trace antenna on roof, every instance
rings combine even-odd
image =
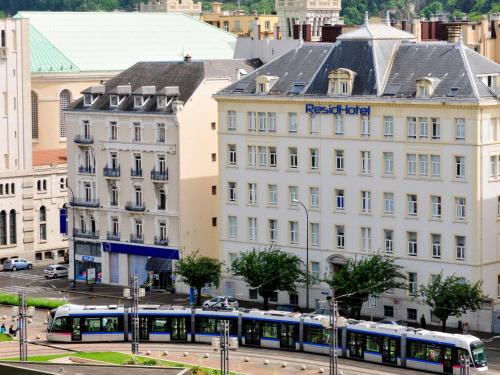
[[[386,13],[386,17],[385,21],[387,26],[391,26],[390,12],[388,9]]]
[[[369,14],[367,10],[365,13],[364,26],[368,26],[369,24]]]

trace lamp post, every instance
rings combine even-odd
[[[293,199],[292,202],[300,205],[304,208],[306,216],[306,310],[309,311],[309,281],[310,283],[309,276],[309,220],[308,211],[305,205],[300,201],[296,199]]]
[[[72,210],[72,232],[71,232],[73,248],[73,269],[74,273],[73,278],[71,289],[76,289],[76,255],[75,234],[75,209],[73,205],[71,212]],[[71,194],[71,199],[69,204],[68,207],[71,206],[71,201],[74,201],[75,197],[72,189],[68,184],[68,190]]]

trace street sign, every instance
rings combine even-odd
[[[369,309],[373,309],[377,307],[377,300],[378,300],[377,296],[373,295],[369,295],[368,302],[368,307]]]
[[[88,268],[87,271],[87,284],[95,284],[96,282],[96,272],[95,268]]]

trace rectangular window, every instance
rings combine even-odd
[[[118,138],[118,127],[117,122],[113,121],[111,122],[110,123],[110,131],[109,135],[110,140],[117,140]]]
[[[228,182],[228,197],[230,202],[236,202],[237,198],[237,193],[236,182]]]
[[[255,112],[248,112],[247,116],[248,120],[248,131],[251,132],[255,132],[256,130],[256,116]]]
[[[249,218],[248,219],[248,239],[251,241],[256,241],[257,239],[257,218],[251,217]]]
[[[290,206],[295,206],[297,205],[296,201],[298,200],[298,187],[296,186],[289,186],[289,202]]]
[[[276,205],[278,202],[278,194],[277,185],[271,184],[269,185],[268,186],[268,203],[271,205]]]
[[[432,177],[439,177],[440,175],[440,155],[431,155],[432,173]]]
[[[311,245],[314,246],[319,246],[320,244],[320,224],[318,223],[310,223],[311,239]]]
[[[260,112],[258,113],[259,123],[259,132],[266,132],[267,130],[267,118],[266,113],[262,112]]]
[[[289,113],[289,132],[292,133],[296,133],[298,129],[297,128],[297,113]]]
[[[416,321],[417,319],[417,309],[411,308],[407,308],[407,320],[412,321]],[[416,295],[416,285],[414,293],[409,293],[412,295]],[[416,273],[415,275],[415,281],[416,279]],[[416,281],[415,282],[416,284]],[[422,352],[423,354],[423,351]]]
[[[361,191],[361,211],[364,213],[370,213],[371,211],[371,192],[367,191]]]
[[[428,119],[426,118],[419,118],[419,137],[424,139],[427,138],[428,138],[429,131],[428,126]]]
[[[386,253],[393,253],[393,245],[394,231],[392,230],[385,229],[384,232],[384,248]]]
[[[229,155],[228,156],[230,165],[235,165],[237,164],[237,160],[236,145],[232,144],[231,144],[229,145],[228,146],[228,151]]]
[[[165,143],[166,141],[166,131],[165,124],[163,123],[158,123],[157,126],[157,143]]]
[[[431,131],[432,139],[435,140],[439,140],[440,138],[440,119],[438,118],[431,118]]]
[[[257,159],[257,147],[255,146],[248,146],[248,166],[251,167],[256,167]]]
[[[394,306],[386,305],[384,305],[384,317],[394,317]]]
[[[370,174],[371,172],[371,152],[369,151],[361,151],[361,173],[364,174]]]
[[[257,289],[249,289],[249,299],[252,300],[257,300],[258,296],[258,294]]]
[[[294,169],[298,168],[298,159],[297,148],[295,147],[289,147],[289,168],[293,168]]]
[[[344,202],[345,204],[344,197],[344,190],[340,189],[336,189],[335,191],[336,199],[336,206],[337,210],[342,210],[342,212],[345,208]]]
[[[418,253],[417,234],[416,232],[407,232],[408,251],[408,255],[413,256],[417,256]]]
[[[257,202],[257,187],[256,183],[248,183],[248,203],[251,204],[256,204]]]
[[[465,236],[455,236],[456,252],[456,259],[459,260],[464,260],[465,258]]]
[[[495,178],[497,174],[497,157],[495,154],[494,156],[490,156],[490,169],[489,176],[493,178]]]
[[[228,111],[228,130],[236,130],[236,112],[234,111]]]
[[[313,208],[319,208],[320,202],[319,192],[319,188],[315,187],[311,187],[313,188],[310,188],[310,207]]]
[[[389,138],[393,136],[393,116],[384,116],[384,136],[387,138]]]
[[[298,305],[299,303],[299,297],[297,293],[289,293],[289,303],[292,305]]]
[[[362,227],[361,229],[362,249],[364,251],[370,251],[371,249],[371,228],[366,227]]]
[[[414,296],[417,294],[417,273],[413,272],[409,272],[408,275],[408,289],[409,295]],[[415,316],[410,318],[410,314],[408,314],[409,321],[410,320],[416,320],[416,309],[415,312]],[[411,310],[413,309],[407,309],[409,310],[407,311]]]
[[[315,261],[311,262],[311,275],[313,279],[318,280],[320,277],[320,263],[318,262],[313,262]]]
[[[408,212],[407,212],[409,216],[416,216],[418,213],[418,208],[417,195],[413,194],[407,194],[408,210]]]
[[[142,134],[142,129],[140,123],[134,123],[133,126],[134,133],[133,136],[133,141],[136,142],[141,142]]]
[[[407,120],[407,135],[408,139],[416,139],[416,133],[417,135],[416,128],[416,118],[414,117],[408,117]]]
[[[465,138],[465,119],[463,118],[456,118],[455,121],[455,136],[456,140],[464,140]]]
[[[237,217],[235,216],[229,216],[228,218],[229,236],[229,237],[234,238],[238,237],[237,236]]]
[[[341,114],[337,114],[334,118],[335,126],[335,134],[338,135],[343,135],[344,133],[344,128],[343,117]]]
[[[456,178],[465,178],[465,157],[463,156],[457,156],[455,157],[456,173]]]
[[[419,175],[422,176],[428,176],[429,172],[428,163],[429,165],[428,160],[429,160],[428,155],[419,155]]]
[[[319,168],[319,161],[320,159],[319,154],[319,150],[316,148],[312,148],[314,149],[310,149],[310,168],[314,170],[320,169]]]
[[[289,221],[290,239],[290,243],[294,244],[298,243],[298,222],[296,221]]]
[[[433,195],[431,197],[431,214],[432,218],[440,219],[442,214],[442,211],[441,196],[437,196]]]
[[[267,165],[267,147],[263,146],[258,146],[258,162],[260,167],[266,167]]]
[[[341,172],[344,171],[344,151],[342,150],[335,150],[335,158],[336,156],[335,163],[335,168],[337,172]]]
[[[336,244],[337,248],[343,249],[345,245],[345,229],[344,225],[337,225],[335,226],[336,238]]]
[[[441,235],[439,234],[431,234],[432,248],[432,257],[435,258],[441,258]]]
[[[276,167],[277,165],[277,156],[276,147],[268,147],[269,159],[269,166],[272,167]]]
[[[268,223],[269,227],[269,241],[272,242],[276,242],[278,239],[278,235],[277,228],[278,224],[276,219],[269,219]]]
[[[310,133],[312,134],[316,134],[320,132],[320,116],[316,114],[311,114],[310,119]]]
[[[268,120],[269,132],[276,132],[276,113],[274,112],[269,112],[268,115]]]
[[[385,192],[384,195],[384,213],[387,214],[394,214],[395,211],[394,206],[394,194],[389,192]]]
[[[370,117],[368,116],[361,116],[361,136],[364,137],[369,137],[371,132],[371,124]]]
[[[383,153],[384,165],[384,175],[393,175],[393,171],[394,157],[392,152],[385,152]]]
[[[416,162],[417,158],[416,154],[407,154],[407,174],[410,176],[414,176],[416,175],[416,171],[417,167],[416,165],[418,163]]]
[[[466,216],[466,199],[461,197],[459,198],[455,198],[456,215],[456,219],[459,220],[465,220]]]

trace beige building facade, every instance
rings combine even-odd
[[[139,7],[140,12],[158,12],[181,13],[186,14],[199,19],[201,15],[202,11],[202,4],[200,0],[196,2],[192,0],[150,0],[146,3],[140,2]]]

